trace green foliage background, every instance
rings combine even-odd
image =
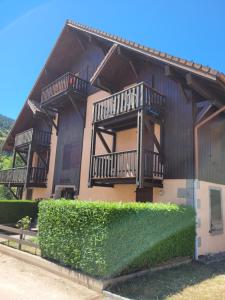
[[[55,260],[63,264],[82,271],[93,276],[106,278],[150,267],[156,264],[178,256],[192,256],[194,252],[195,230],[195,215],[194,210],[190,207],[179,206],[174,204],[130,203],[111,203],[91,202],[60,200],[54,201],[50,200],[41,202],[39,208],[39,237],[41,250],[44,257]]]
[[[0,170],[10,168],[12,165],[12,158],[10,154],[8,153],[3,153],[2,150],[2,146],[6,137],[14,122],[15,121],[11,119],[2,115],[0,115]],[[8,189],[1,185],[0,188],[0,199],[11,199],[13,198],[12,194],[8,191]]]
[[[37,202],[26,200],[0,200],[0,224],[11,224],[15,223],[22,218],[26,216],[28,216],[34,219],[38,216],[37,215],[38,206]]]

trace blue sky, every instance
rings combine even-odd
[[[131,1],[123,0],[97,0],[93,1],[85,0],[0,0],[0,113],[10,117],[16,118],[32,87],[46,59],[66,20],[69,19],[116,34],[154,48],[213,67],[225,73],[225,1],[221,0],[146,0]]]

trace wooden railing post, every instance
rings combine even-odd
[[[30,177],[30,173],[32,170],[31,171],[32,157],[32,144],[30,144],[29,147],[27,159],[27,172],[26,176],[25,187],[27,188],[29,183]]]
[[[91,142],[90,157],[89,174],[88,187],[92,187],[93,168],[93,156],[95,155],[96,143],[96,128],[94,124],[92,126]]]

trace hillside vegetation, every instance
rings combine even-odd
[[[14,120],[10,118],[4,116],[0,114],[0,147],[1,147],[6,137],[14,122]]]
[[[4,142],[6,137],[10,130],[14,122],[15,121],[10,118],[6,117],[0,114],[0,170],[10,168],[12,163],[11,156],[10,154],[2,152],[2,146]],[[0,199],[8,199],[12,198],[12,196],[4,186],[0,186]]]

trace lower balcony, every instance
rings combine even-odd
[[[129,150],[131,151],[119,152],[115,152],[107,154],[101,155],[93,155],[91,160],[90,177],[91,185],[102,185],[125,184],[136,184],[141,178],[139,177],[143,176],[144,185],[149,185],[161,187],[163,178],[163,165],[161,162],[159,154],[157,152],[149,151],[143,151],[143,168],[141,172],[140,165],[138,161],[138,155],[137,150]],[[138,173],[138,169],[140,170]]]
[[[47,171],[45,168],[31,167],[28,170],[27,167],[17,167],[19,168],[14,168],[0,171],[0,184],[8,185],[17,187],[26,185],[26,187],[46,187],[47,177]]]
[[[15,137],[15,148],[20,148],[25,147],[30,144],[32,143],[35,146],[45,147],[49,147],[50,146],[51,138],[51,132],[49,131],[45,131],[37,129],[32,128],[30,129],[25,131],[17,134]]]

